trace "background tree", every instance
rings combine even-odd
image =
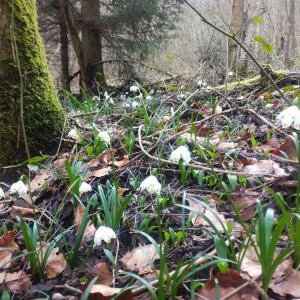
[[[81,0],[81,19],[76,24],[74,14],[76,7],[72,6],[70,0],[59,0],[60,5],[64,14],[69,34],[80,66],[82,78],[88,89],[94,88],[96,81],[100,89],[106,89],[106,83],[102,64],[96,64],[103,60],[103,53],[105,48],[106,58],[133,59],[145,60],[149,54],[158,49],[162,41],[170,37],[169,32],[174,29],[180,12],[180,4],[174,1],[142,0],[127,1],[123,0],[109,0],[103,1],[99,0]],[[79,37],[79,30],[80,26],[82,31],[82,41]],[[127,70],[133,71],[127,67]],[[91,92],[97,92],[95,89]]]
[[[50,74],[48,70],[43,45],[38,31],[35,1],[31,0],[16,0],[12,1],[4,0],[0,0],[0,9],[1,13],[0,28],[0,166],[11,165],[19,163],[27,159],[29,153],[31,157],[36,155],[45,150],[48,154],[55,138],[60,136],[64,121],[64,114],[56,95]],[[28,152],[24,141],[24,132],[26,132],[28,147]],[[24,123],[24,130],[22,130],[22,123]],[[23,110],[21,106],[23,101]]]

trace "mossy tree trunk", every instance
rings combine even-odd
[[[21,80],[23,83],[23,103],[24,107],[23,114],[24,125],[28,143],[29,152],[31,157],[42,154],[49,154],[55,144],[55,138],[59,137],[63,128],[64,118],[64,113],[57,98],[50,74],[48,70],[44,48],[38,30],[35,0],[0,0],[0,117],[0,167],[16,164],[20,163],[27,159],[23,133],[21,125]],[[20,61],[20,71],[16,61],[17,53]],[[17,49],[13,46],[16,41]],[[0,174],[5,172],[0,169]]]

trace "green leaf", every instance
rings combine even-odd
[[[254,40],[259,43],[266,44],[266,42],[264,38],[260,36],[256,36],[255,35]]]
[[[172,60],[176,57],[175,56],[167,55],[166,54],[167,59]]]
[[[231,188],[232,188],[232,192],[233,190],[234,192],[237,185],[237,177],[236,175],[228,174],[227,175]]]
[[[261,17],[257,17],[252,21],[255,23],[263,23],[264,21]]]
[[[38,166],[34,164],[27,164],[28,169],[33,172],[37,172],[38,170]]]
[[[0,299],[5,300],[10,300],[10,294],[5,290],[3,290],[2,294],[2,298]]]
[[[168,85],[165,87],[169,90],[178,90],[179,88],[175,86]]]
[[[222,259],[226,259],[228,258],[227,253],[227,251],[222,242],[218,236],[215,236],[214,239],[215,249],[216,247],[218,257]],[[225,273],[228,267],[228,262],[224,262],[226,261],[222,262],[218,262],[217,265],[221,273]]]
[[[273,53],[273,45],[271,44],[265,44],[262,46],[262,50],[270,54]]]
[[[79,277],[79,281],[80,283],[84,283],[88,281],[88,278],[84,277],[80,278]]]

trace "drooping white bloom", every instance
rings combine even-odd
[[[145,179],[140,185],[140,190],[144,190],[146,189],[149,193],[153,193],[160,194],[161,189],[161,185],[158,181],[156,177],[152,175],[151,175]]]
[[[4,198],[5,194],[4,196],[4,190],[3,192],[2,188],[0,188],[0,199]]]
[[[131,86],[130,89],[131,92],[135,92],[139,91],[139,87],[137,86]]]
[[[289,127],[292,123],[296,129],[300,129],[300,111],[297,106],[295,106],[293,105],[281,112],[276,118],[280,120],[282,123],[282,127],[285,128]]]
[[[140,106],[140,104],[139,103],[134,101],[133,103],[132,101],[132,108],[135,108]]]
[[[100,98],[97,96],[93,96],[93,101],[100,102]]]
[[[111,228],[103,226],[100,226],[95,233],[94,238],[94,245],[101,245],[102,240],[103,240],[107,243],[110,243],[111,241],[111,239],[116,238],[116,234],[115,233]]]
[[[175,162],[179,162],[180,159],[182,159],[184,163],[188,164],[190,162],[191,158],[191,156],[189,151],[185,146],[181,146],[179,147],[171,153],[170,160]]]
[[[228,74],[229,77],[233,76],[233,72],[231,70]]]
[[[90,191],[92,191],[91,185],[85,182],[82,182],[81,186],[80,184],[79,193],[81,194],[86,193]]]
[[[20,194],[19,195],[23,194],[27,194],[27,188],[23,182],[24,181],[19,181],[11,185],[10,192],[11,194],[16,193]]]
[[[203,87],[207,86],[207,83],[201,80],[198,81],[198,86],[203,86]]]
[[[142,99],[143,98],[143,94],[141,92],[139,95],[134,98],[137,99]]]
[[[79,136],[77,131],[76,129],[72,129],[72,131],[71,129],[67,136],[79,142],[81,141],[80,136]]]
[[[102,131],[98,133],[98,135],[100,139],[108,144],[109,144],[111,140],[109,135],[106,131]]]
[[[146,98],[146,101],[151,101],[152,99],[152,97],[148,95]]]

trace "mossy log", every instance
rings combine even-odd
[[[23,85],[24,121],[28,144],[29,152],[31,157],[42,154],[49,154],[54,145],[54,139],[60,136],[63,127],[64,119],[64,113],[57,97],[47,65],[44,48],[38,29],[35,0],[0,0],[0,12],[1,16],[0,23],[0,167],[17,164],[21,163],[27,159],[21,125],[20,113],[21,103],[21,81],[16,56],[18,55],[20,63],[20,70],[22,75]],[[0,169],[0,174],[4,173],[5,169]],[[13,46],[16,41],[17,48]]]
[[[269,79],[262,75],[257,75],[257,76],[245,80],[232,82],[227,84],[226,88],[227,92],[237,91],[240,92],[249,92],[255,90],[255,89],[262,90],[269,87],[274,91],[274,87],[270,85]],[[270,65],[265,65],[264,68],[268,73],[274,81],[278,83],[279,87],[286,86],[292,84],[297,84],[292,82],[296,80],[293,78],[294,73],[290,73],[289,70],[273,70]],[[216,90],[221,91],[225,91],[225,85],[221,85],[213,88]],[[287,82],[284,82],[284,79],[287,79]],[[299,76],[297,80],[299,81]]]

